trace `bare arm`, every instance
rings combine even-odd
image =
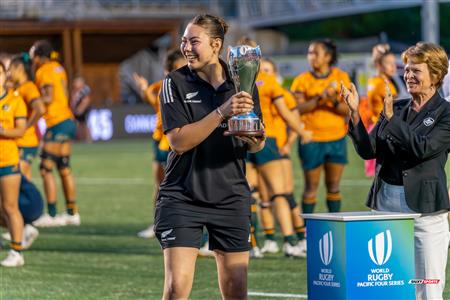
[[[15,127],[11,129],[5,129],[1,127],[0,128],[0,135],[1,137],[12,138],[19,138],[23,136],[26,130],[26,119],[24,118],[17,118],[15,121]]]
[[[278,98],[274,103],[278,111],[283,119],[288,125],[291,129],[292,129],[300,136],[304,139],[306,139],[310,138],[304,128],[304,124],[300,122],[299,116],[290,111],[285,102],[283,98]],[[306,141],[307,142],[310,140]]]
[[[298,136],[295,132],[291,130],[288,135],[286,143],[279,149],[280,154],[283,155],[290,155],[292,148],[293,143],[295,142]]]
[[[136,73],[133,73],[133,78],[140,91],[142,99],[143,99],[148,102],[151,106],[153,106],[157,105],[158,98],[158,94],[153,91],[149,88],[150,86],[147,80],[142,76]]]
[[[305,113],[313,111],[318,105],[321,99],[321,96],[316,96],[311,98],[307,101],[306,95],[303,93],[295,93],[294,95],[296,99],[298,104],[298,108],[300,113]]]
[[[40,98],[45,105],[49,105],[52,101],[53,90],[53,86],[51,85],[45,85],[45,86],[41,88],[41,98]]]
[[[89,106],[91,102],[91,99],[89,95],[86,95],[81,101],[77,108],[76,113],[77,115],[81,115],[82,114],[86,111]]]
[[[31,112],[29,117],[27,120],[26,128],[29,128],[37,124],[37,123],[42,116],[45,112],[45,106],[43,102],[40,98],[36,98],[38,99],[34,99],[31,103]]]

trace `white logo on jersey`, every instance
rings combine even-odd
[[[161,234],[161,238],[163,239],[167,237],[171,232],[172,234],[173,229],[168,229],[170,230],[163,231]]]
[[[198,95],[199,92],[197,91],[198,92],[187,93],[185,97],[187,100],[191,99],[197,95]]]

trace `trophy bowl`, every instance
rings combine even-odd
[[[244,91],[252,95],[255,87],[256,78],[259,70],[261,55],[260,46],[253,47],[242,45],[228,48],[228,62],[230,73],[236,89],[236,93]],[[232,136],[263,136],[264,132],[261,121],[255,113],[252,111],[247,113],[236,115],[232,117],[228,120],[228,129],[225,133],[225,135]]]

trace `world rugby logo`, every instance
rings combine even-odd
[[[371,238],[368,242],[368,249],[369,255],[373,263],[380,266],[386,263],[389,259],[391,255],[392,251],[392,239],[390,229],[380,233],[375,236],[375,240]]]
[[[325,233],[321,239],[319,241],[319,251],[321,260],[324,265],[329,265],[331,261],[333,254],[333,239],[332,232],[330,231],[326,233]]]

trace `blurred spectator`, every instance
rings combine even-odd
[[[73,80],[72,84],[71,99],[71,108],[76,120],[77,126],[77,139],[88,142],[92,142],[91,136],[89,130],[87,126],[87,117],[90,110],[91,100],[90,96],[91,90],[87,84],[82,76],[76,76]]]
[[[448,101],[450,101],[450,66],[447,74],[444,79],[442,87],[442,94],[443,98],[444,98]]]
[[[391,52],[389,44],[379,44],[374,46],[372,52],[372,58],[374,66],[376,70],[376,75],[368,79],[368,106],[370,113],[370,118],[367,125],[368,133],[372,130],[377,122],[384,105],[384,99],[386,96],[386,84],[388,84],[393,97],[396,98],[398,93],[392,78],[396,75],[396,59],[394,53]],[[365,174],[367,177],[371,177],[375,176],[376,163],[375,159],[365,160]]]

